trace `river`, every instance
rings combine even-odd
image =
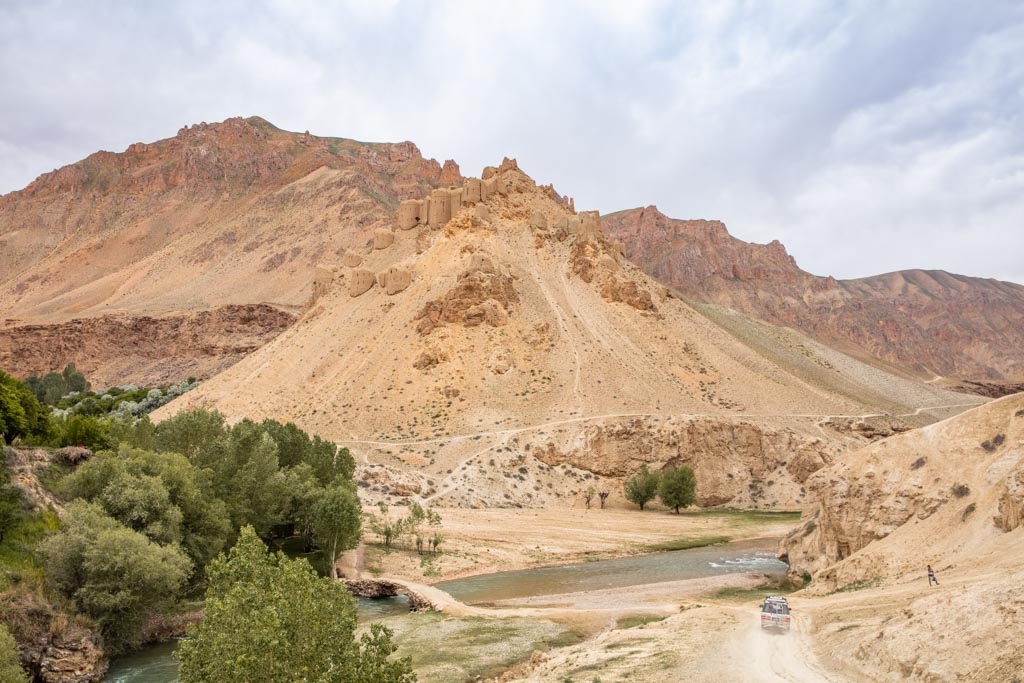
[[[475,603],[514,598],[603,589],[696,578],[732,573],[755,572],[782,575],[787,566],[775,558],[773,541],[758,540],[655,554],[474,576],[435,584],[462,602]],[[149,647],[113,662],[104,682],[109,683],[175,683],[177,679],[177,663],[173,656],[175,642],[170,642]],[[379,600],[359,599],[359,620],[365,622],[408,612],[408,600],[403,596]]]

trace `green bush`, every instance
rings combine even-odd
[[[39,547],[49,583],[73,602],[77,609],[93,617],[102,629],[109,652],[115,654],[139,645],[142,624],[149,615],[158,612],[172,601],[184,584],[190,572],[191,562],[176,546],[160,546],[139,533],[125,527],[109,516],[97,505],[83,501],[74,501],[66,509],[65,528],[59,533],[46,539]]]
[[[14,639],[4,624],[0,622],[0,680],[4,683],[30,683],[30,677],[21,665]]]
[[[11,443],[16,439],[27,439],[35,441],[42,441],[51,437],[52,425],[48,408],[39,401],[25,384],[0,370],[0,437],[7,443]]]

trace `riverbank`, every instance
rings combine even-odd
[[[602,510],[596,507],[590,510],[570,509],[437,509],[443,520],[441,530],[444,540],[438,555],[420,555],[412,549],[401,547],[386,549],[368,534],[367,543],[344,558],[341,567],[350,578],[386,576],[424,583],[435,583],[468,576],[554,565],[575,564],[688,547],[696,547],[728,541],[780,538],[797,523],[798,513],[725,510],[712,509],[676,514],[657,509],[643,511],[614,509]]]

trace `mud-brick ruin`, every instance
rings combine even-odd
[[[406,232],[418,227],[420,237],[429,231],[443,229],[462,207],[471,206],[479,219],[487,220],[490,212],[484,203],[495,194],[504,196],[516,190],[516,176],[505,172],[519,169],[516,160],[505,158],[499,167],[485,167],[481,178],[467,177],[462,185],[433,189],[425,198],[405,200],[399,204],[396,219],[397,229],[380,228],[374,232],[371,251],[386,250],[394,245],[399,231]],[[340,266],[317,268],[310,305],[343,278],[350,297],[358,297],[379,285],[388,296],[400,293],[410,286],[415,276],[411,269],[395,266],[378,273],[365,268],[365,257],[350,250],[341,255]],[[542,189],[566,208],[568,212],[550,216],[535,210],[528,221],[532,229],[555,235],[560,240],[572,235],[579,241],[601,234],[600,220],[598,211],[587,211],[576,214],[573,200],[559,197],[550,186]],[[612,249],[621,255],[623,248],[613,242]],[[614,269],[613,265],[605,263],[607,269]]]

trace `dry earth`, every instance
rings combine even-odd
[[[700,504],[791,506],[802,500],[804,479],[844,450],[870,439],[861,424],[880,419],[883,432],[931,422],[985,400],[902,379],[835,352],[795,332],[774,327],[724,309],[689,305],[621,257],[621,246],[604,236],[595,212],[576,213],[549,187],[540,187],[508,160],[484,171],[483,184],[498,188],[478,201],[456,202],[452,219],[426,226],[404,212],[396,230],[377,232],[373,245],[320,265],[310,308],[297,323],[249,357],[156,413],[157,420],[189,407],[212,406],[230,418],[285,418],[351,448],[363,465],[367,499],[417,497],[444,506],[498,505],[544,507],[586,489],[596,476],[616,484],[641,466],[692,465],[701,481]],[[471,180],[451,197],[468,196]]]

